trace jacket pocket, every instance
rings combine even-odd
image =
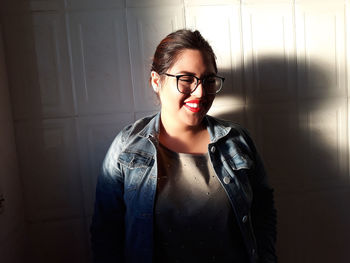
[[[153,161],[153,156],[148,153],[144,152],[137,152],[125,151],[121,153],[120,154],[118,158],[118,162],[123,166],[128,169],[133,169],[137,168],[148,167],[152,165],[154,160]]]
[[[252,176],[253,168],[253,163],[249,156],[245,155],[241,153],[236,153],[234,156],[230,157],[226,156],[225,158],[226,166],[225,164],[226,169],[229,169],[228,173],[229,173],[239,190],[240,189],[241,190],[243,195],[245,199],[249,205],[250,206],[252,200],[253,194],[249,179],[250,176]]]
[[[138,191],[139,187],[143,184],[147,185],[149,179],[148,175],[151,170],[154,163],[153,157],[148,153],[140,152],[125,151],[119,154],[118,161],[122,168],[123,173],[124,177],[124,198],[129,202],[134,199]]]
[[[225,157],[225,161],[231,166],[233,170],[250,169],[252,168],[252,162],[250,158],[246,155],[240,153],[236,153],[233,157]]]

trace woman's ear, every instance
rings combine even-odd
[[[154,71],[152,71],[151,74],[151,84],[153,89],[157,94],[159,91],[159,90],[161,87],[160,77],[158,73]]]

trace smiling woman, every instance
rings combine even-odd
[[[101,174],[98,179],[95,209],[91,231],[95,262],[271,262],[275,262],[276,214],[273,202],[272,190],[268,185],[263,166],[252,141],[246,131],[238,125],[211,117],[207,115],[215,97],[222,87],[224,78],[217,75],[217,69],[214,52],[198,31],[180,30],[169,34],[157,47],[153,61],[150,82],[161,103],[160,113],[140,120],[122,130],[112,144],[104,161]]]
[[[205,90],[203,81],[197,81],[196,76],[202,77],[215,75],[215,71],[213,65],[207,65],[202,54],[199,50],[185,49],[179,54],[177,59],[173,66],[164,75],[166,76],[162,85],[159,74],[152,70],[152,85],[156,87],[161,103],[161,110],[160,119],[161,117],[160,135],[159,139],[162,144],[168,148],[177,152],[196,153],[203,153],[207,152],[207,146],[209,143],[209,133],[202,124],[203,119],[207,112],[210,108],[215,97],[215,93],[210,94]],[[187,85],[188,89],[184,89]],[[174,76],[177,78],[170,78]]]

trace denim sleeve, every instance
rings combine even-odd
[[[250,177],[250,182],[253,192],[253,198],[251,210],[252,223],[254,232],[256,238],[259,258],[259,263],[273,263],[277,262],[277,258],[275,248],[276,238],[277,230],[276,232],[277,214],[274,204],[273,190],[269,185],[263,163],[257,151],[253,142],[247,133],[245,131],[246,139],[251,150],[254,163],[254,168]]]
[[[96,192],[95,208],[93,216],[92,223],[90,230],[91,234],[91,240],[93,255],[93,260],[95,263],[124,262],[124,243],[125,237],[124,222],[125,206],[123,200],[123,194],[124,190],[122,173],[117,163],[117,158],[120,146],[120,136],[117,137],[111,146],[106,156],[102,166],[101,172],[98,177]]]

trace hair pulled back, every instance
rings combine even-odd
[[[207,57],[214,67],[216,74],[217,72],[216,57],[210,45],[202,36],[198,30],[193,31],[186,29],[182,29],[171,33],[162,40],[157,47],[154,55],[151,70],[156,72],[161,75],[167,72],[169,68],[173,66],[178,56],[182,51],[186,49],[199,50],[203,55]]]

